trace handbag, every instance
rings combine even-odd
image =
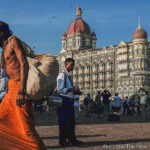
[[[63,101],[62,97],[60,95],[57,90],[57,82],[55,82],[55,88],[51,90],[53,91],[51,93],[49,97],[48,95],[48,102],[50,107],[54,107],[58,108],[62,107]],[[61,70],[61,73],[64,73],[65,76],[64,81],[64,85],[66,88],[66,78],[67,78],[64,70]]]
[[[62,105],[63,101],[61,97],[57,96],[49,96],[48,98],[48,102],[50,107],[54,107],[58,108],[62,107]]]

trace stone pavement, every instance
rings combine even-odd
[[[59,150],[63,149],[70,150],[79,150],[77,149],[86,150],[150,150],[150,114],[148,111],[148,117],[149,115],[148,121],[145,123],[140,122],[140,119],[135,117],[121,117],[121,121],[119,122],[109,122],[104,118],[100,119],[99,120],[95,114],[94,114],[89,118],[85,118],[83,112],[80,112],[80,124],[76,124],[76,135],[78,139],[84,142],[84,144],[79,146],[62,148],[58,145],[58,132],[57,117],[54,113],[51,117],[45,111],[42,115],[38,112],[35,113],[36,123],[36,128],[41,137],[46,145],[47,149],[48,150],[54,149]]]

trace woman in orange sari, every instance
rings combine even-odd
[[[12,33],[9,28],[8,24],[4,23],[5,22],[0,22],[0,45],[3,49],[1,60],[2,60],[2,67],[5,68],[7,76],[9,77],[8,88],[8,92],[2,101],[0,105],[0,149],[5,150],[46,150],[45,146],[43,142],[40,138],[35,129],[33,114],[32,107],[32,103],[31,101],[26,99],[25,97],[26,91],[25,92],[26,87],[26,83],[28,74],[28,64],[26,58],[23,53],[23,49],[18,38],[14,36],[13,37]],[[12,36],[11,43],[12,47],[10,44],[8,40],[8,39],[8,38]]]

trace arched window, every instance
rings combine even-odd
[[[131,95],[135,92],[134,91],[133,87],[129,87],[129,95]]]
[[[124,94],[125,95],[129,94],[126,92],[128,92],[126,87],[123,88]]]
[[[122,92],[122,88],[118,88],[118,94],[122,94],[123,90]]]

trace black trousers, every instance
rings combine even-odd
[[[70,142],[72,142],[76,140],[75,133],[75,122],[74,105],[74,100],[66,97],[62,97],[63,99],[63,104],[61,108],[58,108],[57,112],[58,116],[59,132],[59,143],[61,144],[62,142],[66,142],[68,140]]]
[[[128,116],[129,116],[130,112],[129,107],[130,106],[126,105],[124,106],[123,107],[123,116],[127,115]],[[127,114],[126,113],[127,111]]]

